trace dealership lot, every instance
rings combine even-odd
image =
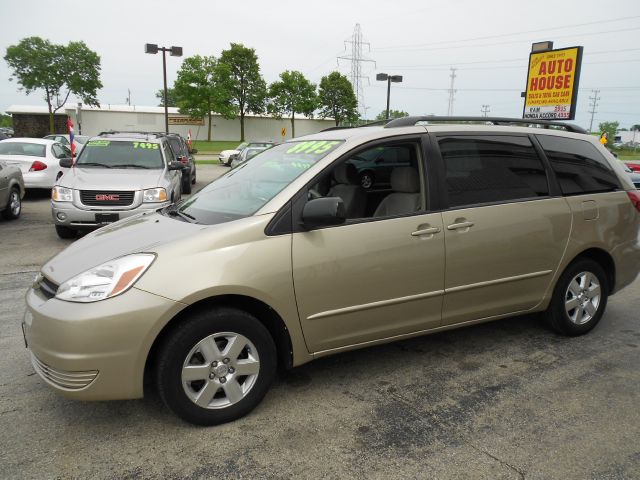
[[[571,339],[553,334],[538,317],[511,319],[339,355],[320,360],[281,375],[263,403],[249,416],[230,424],[202,429],[182,423],[166,410],[154,393],[139,401],[84,403],[69,401],[55,394],[33,373],[20,331],[24,294],[42,263],[71,243],[57,238],[51,223],[49,201],[45,196],[28,196],[21,219],[15,222],[0,222],[0,390],[0,478],[342,478],[638,478],[640,474],[640,414],[637,407],[640,389],[640,327],[637,313],[640,307],[640,280],[612,298],[602,322],[590,335]],[[199,165],[197,190],[227,169],[216,165]]]

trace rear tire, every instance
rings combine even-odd
[[[57,235],[62,239],[75,239],[77,236],[77,231],[68,227],[59,225],[56,225],[55,227]]]
[[[21,211],[22,206],[20,192],[18,188],[14,187],[10,190],[8,202],[5,209],[1,212],[4,219],[10,220],[14,220],[19,218]]]
[[[171,331],[159,349],[156,372],[156,381],[160,396],[169,409],[185,421],[199,425],[215,425],[235,420],[247,414],[260,403],[273,380],[277,365],[275,344],[267,329],[255,317],[241,310],[223,307],[195,313]]]
[[[559,333],[569,336],[576,336],[584,334],[593,329],[601,319],[607,304],[609,289],[606,273],[600,264],[588,258],[583,258],[575,261],[567,267],[557,282],[551,303],[547,311],[548,322],[553,329]]]

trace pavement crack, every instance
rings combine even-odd
[[[470,443],[469,442],[469,446],[480,453],[484,454],[504,466],[516,472],[521,480],[525,480],[525,472],[493,455],[490,453]]]

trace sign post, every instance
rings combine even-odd
[[[575,117],[583,48],[579,46],[554,50],[538,51],[534,48],[530,54],[523,117],[525,119],[558,120],[573,120]]]

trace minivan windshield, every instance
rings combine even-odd
[[[79,167],[133,168],[148,169],[159,169],[164,167],[164,163],[162,157],[159,144],[141,141],[118,141],[95,139],[87,142],[79,155],[75,166]]]
[[[173,212],[178,212],[198,223],[207,224],[219,223],[249,216],[256,212],[305,171],[340,145],[343,141],[326,141],[301,141],[282,144],[263,151],[249,162],[244,163],[213,182],[200,191],[178,205]]]

